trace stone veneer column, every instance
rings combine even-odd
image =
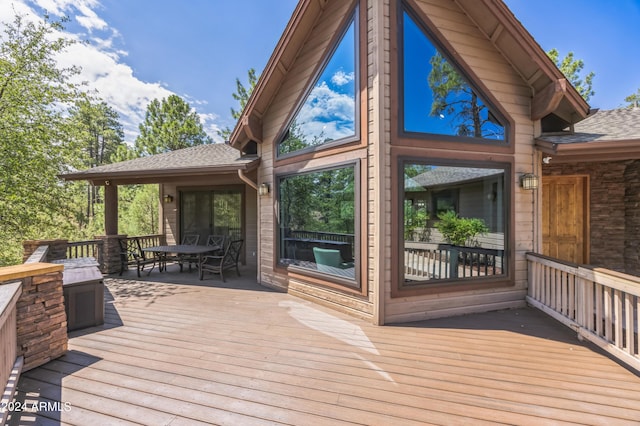
[[[120,254],[120,246],[117,240],[127,238],[127,235],[107,235],[105,236],[96,236],[95,239],[103,240],[103,253],[104,257],[103,262],[103,267],[102,274],[108,274],[119,273],[121,265]]]
[[[29,263],[0,268],[0,286],[4,282],[22,281],[22,292],[16,304],[17,355],[24,357],[24,370],[35,368],[63,355],[67,349],[67,319],[65,311],[63,288],[63,265],[43,263]]]
[[[50,261],[66,259],[66,255],[68,240],[64,239],[54,239],[52,240],[29,240],[23,242],[23,262],[26,262],[36,249],[41,246],[48,246],[46,259],[41,259],[44,261]]]

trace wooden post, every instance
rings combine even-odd
[[[105,235],[109,236],[118,234],[118,195],[117,186],[107,180],[105,187],[105,201],[104,205],[105,213]]]

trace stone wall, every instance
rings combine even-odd
[[[628,161],[612,162],[555,164],[543,165],[543,175],[588,175],[590,188],[589,196],[590,200],[590,264],[610,269],[624,272],[626,271],[624,254],[627,235],[626,218],[625,171],[632,162]]]
[[[24,278],[22,294],[17,303],[17,333],[18,355],[24,355],[24,370],[28,370],[41,365],[64,354],[67,350],[67,320],[65,310],[62,284],[63,276],[61,271],[42,275]]]
[[[624,174],[625,180],[625,235],[624,254],[625,272],[629,274],[640,276],[640,161],[633,161],[627,167]]]
[[[103,257],[102,274],[112,274],[120,272],[121,266],[120,252],[121,252],[118,240],[127,238],[127,235],[112,235],[108,236],[97,236],[95,238],[103,241]]]
[[[24,370],[28,370],[39,366],[66,353],[68,340],[67,331],[67,319],[65,311],[63,288],[63,265],[35,262],[30,262],[21,265],[17,265],[0,268],[0,285],[11,282],[22,281],[22,290],[16,305],[17,356],[24,356]]]
[[[27,262],[30,257],[40,246],[48,246],[46,258],[38,260],[45,262],[51,262],[55,260],[61,260],[66,258],[66,255],[68,240],[64,239],[57,239],[53,240],[29,240],[23,242],[23,262]]]

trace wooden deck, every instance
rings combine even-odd
[[[231,272],[225,284],[216,277],[199,282],[195,273],[155,272],[137,281],[133,272],[125,279],[107,278],[106,326],[73,333],[66,356],[21,375],[17,399],[26,411],[12,413],[9,424],[49,424],[108,425],[125,424],[177,425],[213,424],[236,425],[290,424],[295,425],[338,425],[513,424],[522,425],[559,424],[640,424],[640,377],[575,338],[575,334],[534,309],[512,310],[397,326],[378,327],[283,293],[274,292],[255,285],[255,273],[245,270],[241,279]]]

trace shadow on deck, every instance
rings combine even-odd
[[[256,285],[254,271],[244,269],[240,278],[231,273],[224,284],[215,276],[199,282],[196,272],[154,272],[138,280],[134,272],[107,278],[106,325],[72,333],[67,355],[21,375],[18,398],[27,410],[12,413],[9,424],[229,424],[234,425],[271,424],[316,425],[363,424],[370,425],[481,424],[638,424],[640,420],[640,378],[593,348],[578,341],[573,332],[533,309],[520,309],[383,327],[378,327],[306,301]],[[54,410],[39,410],[42,401]]]

